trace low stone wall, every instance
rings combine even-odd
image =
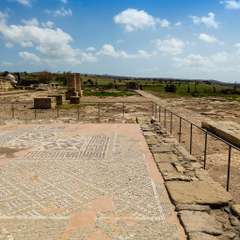
[[[217,122],[210,121],[206,122],[202,122],[202,127],[207,130],[229,142],[238,147],[240,147],[240,125],[234,122],[226,121],[221,121]]]
[[[177,214],[189,240],[228,240],[232,239],[236,240],[240,239],[240,205],[233,204],[231,195],[221,186],[213,180],[203,168],[196,158],[189,154],[183,147],[179,145],[175,138],[168,135],[164,128],[163,130],[158,123],[142,125],[142,130],[159,170],[164,178],[166,187],[173,204],[175,205]]]

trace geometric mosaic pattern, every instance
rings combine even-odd
[[[163,183],[156,181],[151,176],[146,162],[147,154],[142,145],[144,141],[136,125],[128,125],[110,130],[109,125],[101,126],[102,131],[87,131],[76,129],[75,133],[68,134],[68,126],[55,127],[51,125],[38,128],[30,125],[27,132],[8,133],[1,132],[0,138],[5,147],[25,149],[26,153],[15,157],[0,167],[0,239],[41,239],[112,239],[116,240],[127,239],[139,240],[144,239],[178,239],[178,225],[167,221],[174,213]],[[126,128],[133,132],[137,137],[122,133]],[[97,130],[99,126],[91,125]],[[141,145],[138,140],[142,140]]]

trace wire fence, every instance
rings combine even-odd
[[[132,123],[142,119],[149,120],[153,116],[168,130],[170,134],[176,137],[180,143],[184,145],[191,154],[197,157],[203,165],[203,168],[208,170],[213,177],[225,187],[227,191],[231,191],[235,198],[240,201],[240,179],[239,175],[240,169],[240,163],[239,158],[240,148],[204,129],[193,123],[187,119],[177,114],[166,108],[149,101],[139,102],[83,102],[78,105],[72,106],[59,106],[53,109],[32,109],[32,103],[28,102],[0,104],[0,119],[39,120],[59,119],[64,118],[73,119],[82,122],[98,123],[105,122],[127,122]]]
[[[51,109],[32,109],[32,102],[11,103],[7,104],[8,103],[0,104],[0,119],[3,120],[15,119],[18,120],[39,120],[54,119],[67,118],[79,121],[96,122],[112,122],[116,121],[117,122],[125,120],[130,120],[143,118],[147,118],[149,119],[152,115],[152,102],[147,101],[141,102],[138,101],[134,102],[83,102],[77,105],[69,105],[57,106]]]

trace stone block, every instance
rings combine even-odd
[[[146,136],[146,140],[148,145],[154,145],[158,144],[158,138],[157,140],[156,136]]]
[[[166,184],[167,188],[172,199],[175,203],[176,204],[192,204],[215,205],[226,205],[232,200],[232,196],[219,184],[215,182],[212,179],[211,183],[210,181],[202,181],[182,182],[178,181],[168,182]]]
[[[202,122],[202,127],[216,135],[220,137],[238,147],[240,147],[240,125],[234,122],[228,121],[210,121],[206,122]]]
[[[61,95],[49,95],[48,97],[54,98],[56,102],[56,105],[62,105],[63,103],[63,96]]]
[[[231,206],[231,208],[234,214],[238,216],[239,218],[240,216],[240,204],[235,204]]]
[[[205,212],[189,211],[181,211],[179,214],[182,223],[187,233],[193,233],[200,232],[212,235],[221,235],[223,232],[221,224],[217,222],[214,216],[212,216]]]
[[[195,233],[191,233],[189,236],[189,240],[217,240],[220,239],[216,237],[205,233],[197,232]]]
[[[44,97],[46,98],[34,98],[34,109],[51,109],[53,107],[52,100],[51,98],[47,97],[48,98]]]
[[[194,211],[204,211],[210,213],[211,209],[210,207],[206,205],[190,204],[179,204],[176,206],[176,210],[179,211],[185,210]]]
[[[80,104],[80,97],[76,96],[71,96],[70,99],[70,104]]]
[[[164,162],[168,163],[172,163],[178,161],[178,159],[177,155],[176,155],[172,153],[155,153],[154,156],[156,162],[159,163],[164,163]]]
[[[78,96],[78,93],[76,91],[72,90],[68,90],[65,94],[66,98],[66,100],[71,100],[71,97]]]

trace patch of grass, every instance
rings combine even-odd
[[[76,109],[80,106],[77,104],[64,104],[60,106],[60,109],[67,110],[72,109]]]
[[[235,91],[232,87],[221,85],[214,84],[199,83],[195,85],[195,83],[187,83],[175,84],[176,88],[176,92],[175,93],[167,92],[165,90],[166,84],[162,83],[163,84],[149,85],[144,85],[143,88],[146,91],[148,91],[160,97],[166,98],[185,97],[223,97],[230,100],[237,100],[237,102],[240,98],[240,93],[239,91]]]
[[[137,95],[133,92],[127,91],[97,91],[85,90],[84,92],[84,96],[88,96],[105,97],[119,97],[130,96]]]

